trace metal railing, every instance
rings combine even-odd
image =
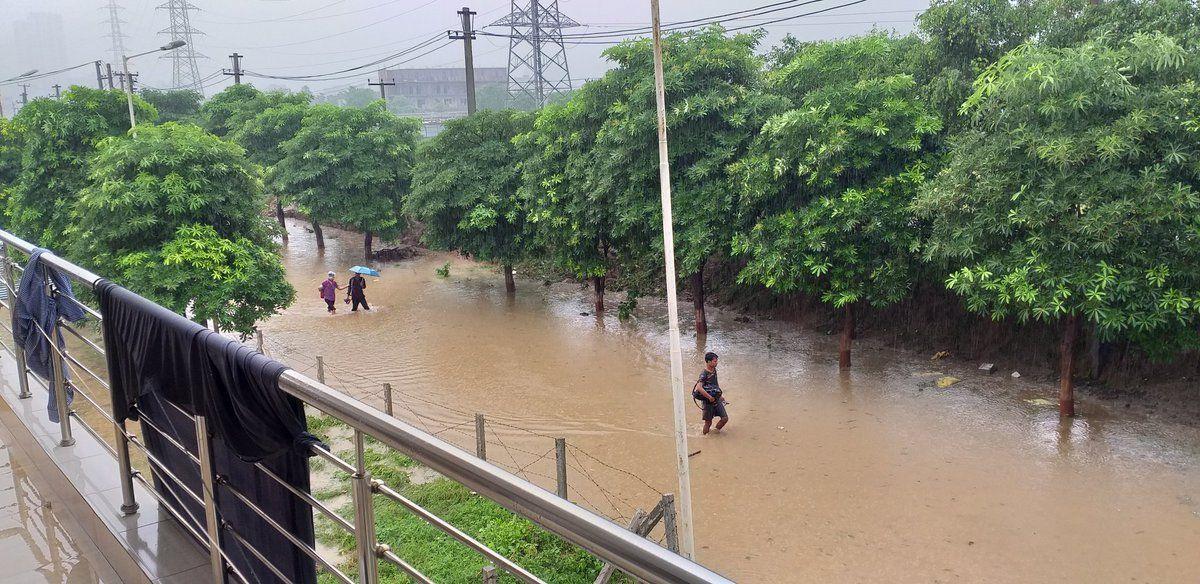
[[[333,389],[290,368],[278,380],[283,391],[353,428],[354,464],[350,464],[326,449],[315,447],[313,453],[350,476],[354,515],[352,523],[310,495],[293,487],[260,464],[256,468],[356,540],[357,582],[373,584],[379,581],[379,562],[389,562],[415,582],[434,582],[376,538],[374,504],[377,496],[394,502],[483,557],[518,580],[536,584],[543,580],[373,477],[366,464],[364,439],[368,436],[573,543],[624,572],[649,583],[726,583],[727,579],[634,533],[430,434]],[[294,536],[214,471],[205,418],[193,415],[198,440],[195,454],[165,434],[167,444],[184,452],[200,469],[202,492],[193,492],[123,424],[63,372],[92,379],[107,391],[110,383],[53,340],[64,331],[103,357],[105,349],[64,321],[37,332],[51,341],[52,378],[45,388],[54,394],[60,417],[60,444],[71,446],[73,421],[93,436],[117,459],[125,515],[138,511],[133,481],[143,484],[158,503],[210,551],[213,582],[221,582],[226,574],[246,582],[220,547],[223,535],[234,539],[285,583],[288,579],[232,525],[220,519],[215,493],[219,484],[315,562],[317,567],[345,584],[356,582],[310,545]],[[13,270],[22,268],[10,259],[12,249],[31,254],[34,245],[0,229],[0,274],[10,302],[0,304],[10,309],[19,300]],[[182,505],[177,508],[155,490],[152,481],[131,466],[131,444],[145,456],[152,473],[178,493],[204,507],[204,518],[195,517]],[[68,388],[95,408],[113,429],[115,448],[68,405]],[[48,251],[39,260],[92,290],[101,277]],[[30,398],[29,377],[24,352],[15,344],[10,349],[18,363],[20,398]],[[101,313],[71,298],[95,318],[102,319]],[[494,581],[495,569],[486,567],[482,578]],[[140,423],[156,428],[143,417]],[[48,294],[59,293],[48,284]]]

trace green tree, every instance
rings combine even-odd
[[[275,179],[275,167],[284,157],[283,145],[300,131],[303,118],[310,106],[300,103],[286,103],[265,110],[250,118],[231,135],[235,141],[242,145],[250,159],[264,168],[268,191],[274,194],[275,211],[283,239],[287,240],[287,234],[284,215],[282,190]]]
[[[5,192],[15,181],[20,171],[21,157],[21,151],[22,147],[19,141],[14,127],[8,119],[0,117],[0,209],[2,209],[5,198]]]
[[[284,157],[275,167],[273,181],[307,213],[314,225],[320,248],[324,245],[319,228],[320,224],[338,223],[363,232],[366,258],[372,257],[372,237],[377,235],[385,239],[395,237],[402,230],[401,207],[409,186],[420,124],[417,120],[397,117],[386,110],[382,99],[364,108],[343,108],[326,104],[315,105],[304,114],[300,131],[284,144]]]
[[[267,109],[289,104],[306,105],[312,102],[312,95],[306,92],[292,92],[276,90],[263,92],[247,84],[240,84],[229,87],[205,102],[200,111],[202,126],[210,132],[221,137],[237,132],[251,119]]]
[[[1009,53],[985,72],[963,110],[972,117],[972,127],[955,141],[947,167],[933,180],[918,201],[917,210],[932,221],[932,233],[925,247],[927,257],[949,264],[948,287],[965,298],[968,308],[998,319],[1013,315],[1022,321],[1030,319],[1062,325],[1060,413],[1073,415],[1074,350],[1081,319],[1094,323],[1103,334],[1158,335],[1187,330],[1194,336],[1200,303],[1200,197],[1194,189],[1200,174],[1197,134],[1200,130],[1200,90],[1195,81],[1200,59],[1168,36],[1139,34],[1119,46],[1103,41],[1065,49],[1029,46]]]
[[[11,230],[43,246],[61,251],[69,247],[72,241],[67,234],[71,213],[80,192],[87,183],[88,160],[95,152],[96,144],[104,138],[124,134],[130,127],[125,95],[118,91],[97,90],[76,86],[64,93],[61,100],[41,99],[33,100],[14,117],[9,128],[21,147],[20,168],[13,186],[8,190],[5,209]],[[154,108],[135,96],[135,108],[138,119],[148,121],[157,119]]]
[[[610,268],[611,236],[617,213],[609,190],[596,188],[599,178],[594,156],[595,138],[606,117],[606,108],[616,99],[607,79],[587,82],[570,100],[563,104],[550,104],[539,111],[532,131],[514,140],[524,153],[520,167],[523,179],[519,193],[527,213],[531,245],[545,252],[554,263],[593,284],[595,311],[604,311],[605,278]]]
[[[743,200],[727,167],[744,155],[767,116],[781,108],[779,100],[761,91],[762,62],[754,53],[761,34],[728,35],[717,26],[702,31],[671,34],[664,41],[664,70],[671,169],[677,273],[691,282],[697,334],[706,334],[704,268],[712,258],[727,255]],[[660,283],[663,265],[662,222],[652,44],[647,39],[620,44],[604,52],[617,66],[605,75],[618,94],[608,108],[608,116],[597,137],[595,162],[599,179],[595,187],[607,191],[617,210],[612,234],[625,277],[638,278]]]
[[[219,326],[247,334],[253,330],[254,323],[289,305],[295,295],[286,281],[269,232],[269,224],[262,214],[265,204],[258,169],[245,158],[243,149],[191,125],[171,123],[138,128],[138,136],[110,137],[99,144],[87,185],[76,205],[71,231],[76,242],[74,256],[102,273],[113,274],[118,281],[180,313],[192,302],[198,322],[213,319]]]
[[[159,122],[191,122],[197,120],[203,98],[199,92],[192,90],[161,90],[147,89],[139,92],[142,98],[157,109]]]
[[[751,154],[737,164],[750,205],[765,211],[753,229],[736,237],[734,248],[747,259],[738,280],[761,284],[781,294],[801,290],[811,293],[844,312],[839,364],[849,368],[855,305],[863,303],[881,307],[904,299],[914,279],[918,235],[908,209],[925,177],[922,159],[942,125],[935,111],[920,99],[920,89],[910,74],[902,72],[904,41],[878,34],[841,41],[811,45],[799,51],[793,61],[774,72],[772,82],[782,93],[795,93],[796,107],[773,117],[765,124]]]
[[[923,46],[914,48],[912,53],[919,64],[914,72],[919,83],[925,86],[926,99],[941,112],[947,127],[957,127],[964,122],[958,108],[972,91],[972,85],[978,74],[1006,53],[1032,38],[1040,27],[1043,12],[1034,3],[1047,4],[1045,0],[935,0],[917,18],[917,32],[925,42]]]
[[[379,98],[376,92],[370,89],[362,87],[349,87],[332,94],[322,95],[317,99],[317,102],[330,104],[342,107],[359,108],[365,107]]]
[[[512,110],[482,110],[471,116],[450,121],[439,135],[424,143],[418,151],[417,162],[413,172],[413,189],[405,203],[405,212],[424,224],[423,239],[429,244],[443,248],[460,250],[482,261],[496,261],[502,265],[507,292],[516,292],[512,269],[515,262],[527,256],[525,217],[517,192],[521,178],[517,169],[522,154],[513,143],[513,138],[532,129],[533,116]]]
[[[1104,39],[1120,44],[1138,33],[1158,32],[1184,40],[1189,44],[1200,41],[1200,7],[1192,0],[1106,0],[1100,3],[1087,0],[1040,0],[1036,4],[1040,27],[1038,40],[1040,44],[1061,47],[1074,46],[1091,40]]]

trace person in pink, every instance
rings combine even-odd
[[[335,273],[331,271],[327,273],[327,279],[323,281],[319,289],[319,293],[321,297],[327,304],[327,309],[330,314],[336,313],[336,292],[346,288],[339,286],[335,279]]]

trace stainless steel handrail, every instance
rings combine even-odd
[[[290,368],[280,376],[280,386],[285,392],[387,445],[510,510],[561,536],[633,576],[654,584],[697,583],[729,583],[728,579],[692,561],[667,550],[595,513],[588,511],[426,432],[374,409]],[[48,251],[41,256],[42,261],[93,289],[101,277],[93,273]],[[0,230],[0,240],[27,254],[35,248],[32,244],[6,231]],[[333,574],[341,580],[345,575],[334,569]],[[386,556],[391,553],[380,551],[377,556]]]

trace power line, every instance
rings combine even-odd
[[[383,58],[374,60],[357,66],[324,73],[305,75],[281,76],[255,72],[257,76],[276,79],[299,80],[311,79],[314,80],[329,80],[317,78],[332,78],[334,76],[357,71],[380,64],[387,61],[407,55],[427,47],[435,43],[443,38],[440,33],[429,38],[414,46],[389,55]]]
[[[348,75],[328,77],[308,76],[280,76],[264,74],[251,71],[244,71],[245,76],[279,80],[302,81],[310,81],[314,82],[323,81],[331,81],[347,79],[358,77],[361,74],[357,73]],[[444,43],[436,46],[422,53],[408,59],[387,65],[381,68],[388,69],[393,68],[416,60],[453,44],[454,42],[449,40]],[[363,67],[359,67],[355,69],[360,69]]]

